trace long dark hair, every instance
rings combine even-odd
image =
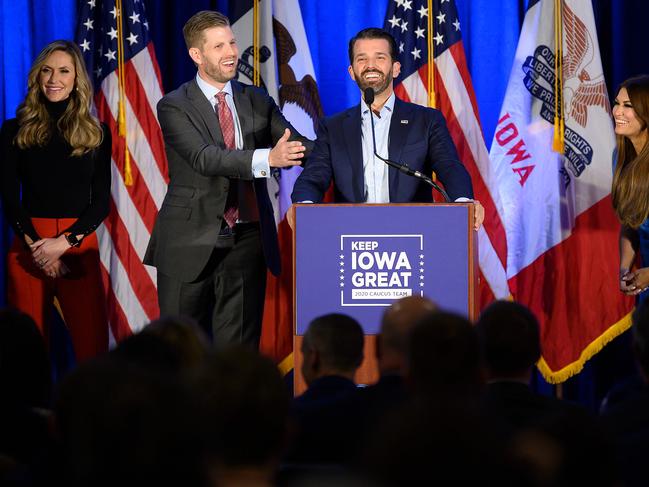
[[[649,142],[645,144],[638,154],[634,146],[628,137],[617,135],[617,163],[612,186],[612,200],[615,211],[621,223],[626,226],[637,229],[649,216]],[[649,75],[641,75],[627,80],[621,84],[620,89],[625,87],[637,119],[641,122],[646,132],[649,122]]]

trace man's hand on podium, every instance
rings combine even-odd
[[[474,229],[477,231],[481,227],[485,217],[485,209],[478,200],[473,200],[474,206]]]
[[[287,221],[292,232],[293,230],[294,232],[295,220],[295,206],[293,203],[288,210],[286,214]]]

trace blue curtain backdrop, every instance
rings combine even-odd
[[[527,0],[456,0],[462,26],[465,50],[477,97],[485,139],[490,146],[509,75]],[[330,115],[356,103],[359,97],[357,89],[347,75],[347,40],[360,29],[370,26],[382,26],[388,0],[300,0],[301,8],[325,114]],[[14,116],[16,107],[24,97],[27,73],[34,57],[45,44],[57,38],[73,39],[76,27],[77,2],[73,0],[0,0],[0,121]],[[644,0],[593,0],[604,69],[610,93],[614,93],[618,84],[631,75],[649,72],[649,58],[644,54],[646,21],[649,16],[649,3]],[[217,9],[227,14],[227,0],[185,0],[178,2],[144,0],[162,74],[165,92],[171,90],[194,75],[195,71],[187,55],[181,33],[182,25],[196,10]],[[629,360],[612,345],[590,362],[579,378],[568,383],[565,389],[583,401],[593,403],[620,373],[629,371]],[[0,256],[5,255],[9,242],[9,231],[4,216],[0,216]],[[6,304],[5,263],[3,256],[0,260],[0,306]]]

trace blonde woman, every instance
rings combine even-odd
[[[11,305],[32,316],[47,342],[49,317],[54,297],[58,298],[73,344],[77,360],[84,360],[107,350],[108,342],[105,304],[95,230],[109,212],[111,140],[110,131],[91,114],[92,89],[79,48],[72,42],[60,40],[48,44],[37,57],[29,73],[27,95],[18,109],[16,118],[5,121],[0,132],[1,188],[4,210],[16,236],[8,255],[8,298]]]
[[[613,206],[622,225],[620,236],[620,290],[627,295],[638,295],[649,287],[649,143],[649,133],[648,129],[649,117],[649,76],[644,75],[628,79],[622,83],[614,102],[613,112],[617,142],[617,161],[614,175],[612,191]],[[638,254],[640,258],[639,268],[633,268]]]

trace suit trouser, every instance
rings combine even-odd
[[[77,361],[82,361],[108,351],[108,326],[106,314],[105,295],[102,282],[97,238],[94,233],[84,238],[82,244],[78,247],[69,249],[60,257],[70,271],[66,276],[55,278],[48,277],[33,261],[31,253],[22,240],[16,237],[8,254],[8,300],[10,305],[30,315],[35,321],[45,340],[49,344],[49,325],[54,297],[58,299],[65,323],[70,334]],[[32,218],[32,222],[40,237],[55,237],[77,220],[73,218],[56,219]]]
[[[183,282],[158,271],[157,278],[159,300],[161,315],[187,316],[195,319],[211,337],[217,349],[238,343],[258,349],[261,330],[266,280],[266,268],[258,224],[236,225],[235,244],[229,248],[215,248],[205,268],[194,282]]]

